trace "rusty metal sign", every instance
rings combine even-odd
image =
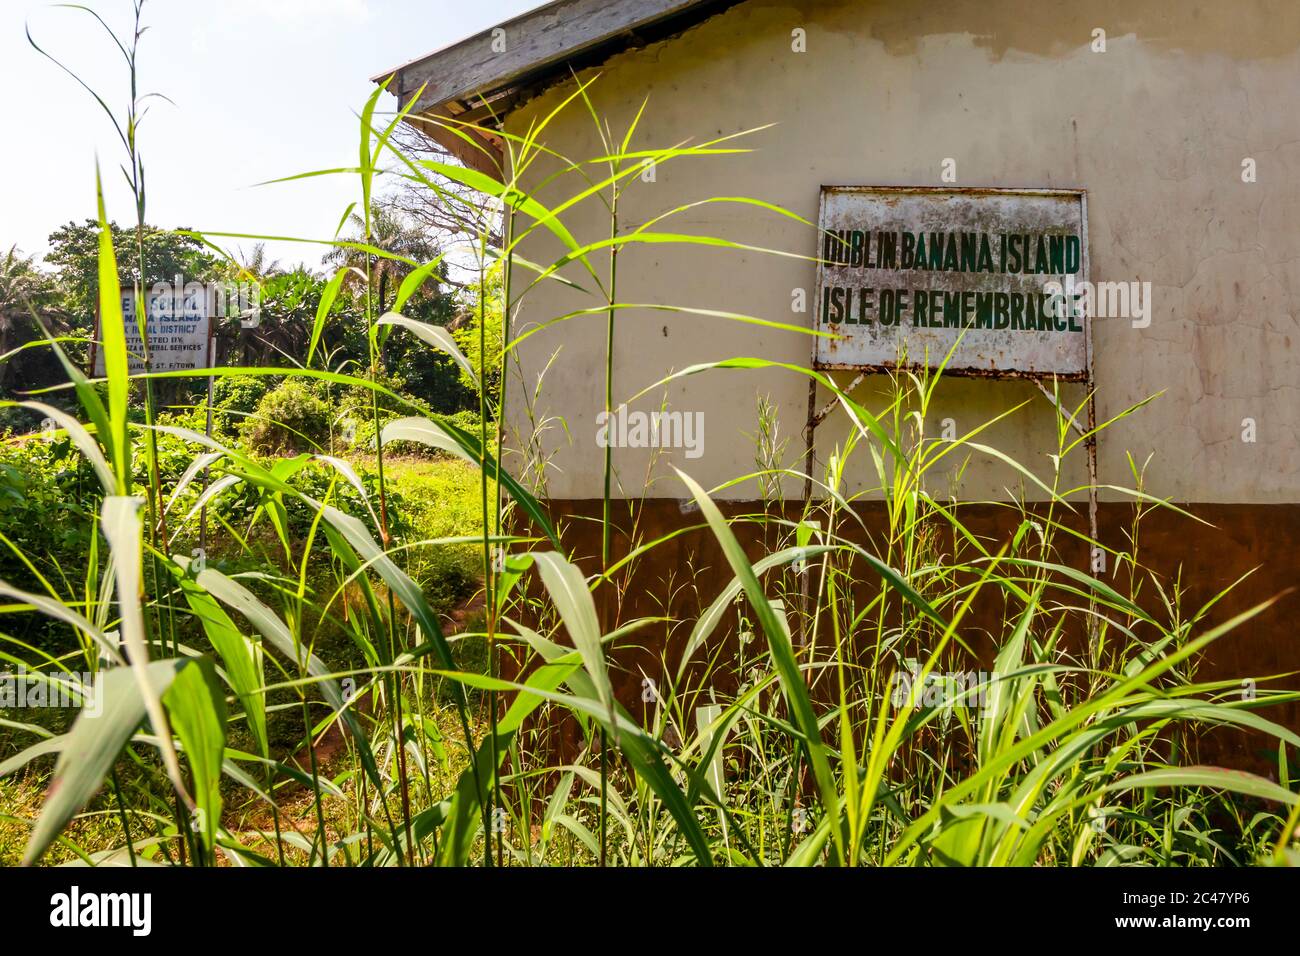
[[[950,373],[999,377],[1053,375],[1073,381],[1088,378],[1090,356],[1087,311],[1070,291],[1088,280],[1086,196],[1079,190],[823,186],[820,209],[821,245],[815,311],[816,328],[839,337],[815,337],[814,363],[818,368],[884,369],[906,365],[944,366]]]

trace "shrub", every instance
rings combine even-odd
[[[255,412],[260,401],[284,380],[278,376],[223,376],[216,379],[214,386],[214,430],[222,437],[233,439],[238,433],[240,424]]]
[[[257,455],[268,456],[303,451],[316,450],[328,444],[331,421],[331,407],[312,387],[295,380],[288,380],[259,399],[252,416],[239,425],[239,433],[248,451]]]
[[[24,435],[37,430],[41,427],[44,416],[40,413],[33,410],[14,406],[0,407],[0,437]]]
[[[0,444],[0,527],[5,539],[0,549],[0,580],[27,590],[42,591],[41,577],[61,582],[64,569],[82,568],[96,528],[94,511],[97,483],[93,472],[66,436],[52,441],[34,438]],[[7,617],[4,628],[8,635],[34,645],[66,650],[68,632],[35,613]],[[57,642],[46,639],[53,634],[63,635]]]
[[[462,410],[450,415],[446,416],[451,423],[468,432],[477,436],[480,429],[480,420],[476,411]],[[489,441],[493,440],[492,436],[495,432],[495,426],[489,422]]]

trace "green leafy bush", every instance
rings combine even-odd
[[[331,408],[315,389],[299,381],[291,380],[283,383],[260,398],[252,415],[239,426],[239,433],[248,451],[257,455],[266,456],[303,451],[314,451],[328,444],[331,424]]]
[[[237,436],[241,423],[256,412],[258,404],[266,394],[278,386],[284,379],[274,376],[240,376],[219,376],[214,383],[214,430],[220,438],[234,440]]]
[[[5,537],[0,543],[0,579],[24,589],[43,591],[39,577],[61,583],[64,573],[74,573],[84,565],[96,527],[92,492],[98,487],[91,469],[65,436],[51,440],[36,437],[0,444],[0,532]],[[48,619],[32,614],[9,616],[4,629],[13,637],[42,646],[52,646],[45,636],[54,633],[66,634],[66,630],[52,626]],[[56,642],[61,650],[67,641]]]

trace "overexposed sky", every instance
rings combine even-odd
[[[144,20],[149,27],[140,48],[141,93],[158,91],[175,102],[153,99],[139,136],[145,167],[149,221],[160,226],[329,239],[347,205],[359,196],[355,175],[260,186],[259,182],[309,170],[356,165],[359,137],[358,112],[372,89],[371,76],[541,5],[541,0],[146,0]],[[58,8],[46,0],[0,0],[0,89],[4,90],[5,147],[0,150],[0,255],[14,242],[26,253],[45,253],[48,234],[60,224],[95,216],[94,165],[98,153],[106,185],[109,217],[133,223],[134,209],[120,169],[125,153],[107,117],[84,89],[27,43],[25,25],[39,45],[75,70],[120,114],[129,94],[125,64],[103,29],[85,12]],[[80,0],[124,34],[132,17],[132,0]],[[286,261],[316,265],[320,251],[308,245],[275,244],[271,252]],[[384,96],[380,109],[393,110],[395,98]]]

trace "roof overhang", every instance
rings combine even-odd
[[[573,71],[593,66],[624,50],[654,42],[680,32],[743,0],[556,0],[471,37],[371,78],[376,84],[391,80],[388,87],[404,108],[419,93],[407,120],[472,168],[499,176],[502,159],[502,140],[493,134],[509,112],[544,88],[569,77]],[[472,144],[434,120],[482,127],[460,131]]]

